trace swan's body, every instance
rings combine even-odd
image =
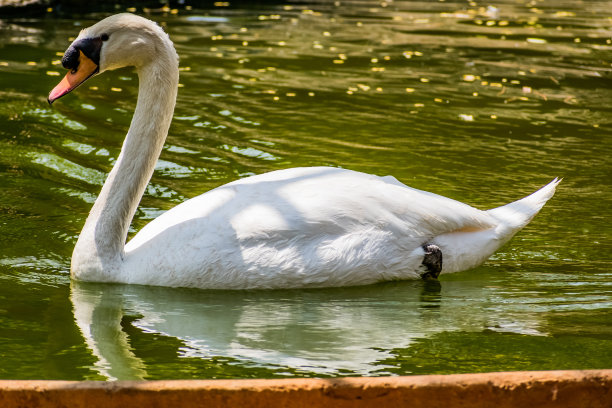
[[[439,262],[434,275],[465,270],[479,265],[530,221],[552,195],[558,182],[554,181],[527,198],[497,209],[482,211],[450,199],[408,187],[391,177],[379,177],[337,168],[298,168],[277,171],[236,181],[192,199],[165,213],[145,227],[125,246],[127,231],[165,140],[174,109],[178,82],[177,56],[167,35],[153,22],[129,13],[110,17],[83,31],[68,50],[63,61],[65,67],[74,70],[50,93],[50,102],[69,92],[96,72],[133,64],[140,77],[138,104],[120,155],[90,213],[73,253],[71,275],[78,280],[226,289],[310,287],[362,285],[387,280],[418,278],[432,268],[426,248],[433,248]]]

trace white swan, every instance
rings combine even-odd
[[[62,60],[63,67],[71,70],[49,95],[50,103],[69,92],[97,72],[133,65],[139,76],[139,95],[133,118],[119,157],[91,211],[74,249],[70,275],[76,280],[224,289],[313,287],[363,285],[385,280],[431,277],[472,268],[480,264],[528,223],[554,193],[557,179],[528,197],[497,209],[482,211],[444,197],[407,187],[392,177],[381,177],[335,168],[298,168],[276,171],[235,181],[180,204],[151,222],[125,245],[128,229],[166,138],[175,105],[178,81],[178,56],[168,36],[156,23],[128,13],[109,17],[82,31],[66,52]]]

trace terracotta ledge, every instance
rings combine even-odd
[[[55,407],[85,408],[138,407],[150,408],[163,407],[305,407],[374,407],[379,408],[404,406],[413,408],[490,407],[500,408],[511,407],[551,407],[612,408],[612,370],[526,372],[363,378],[250,380],[199,380],[92,382],[48,381],[0,381],[0,408]]]

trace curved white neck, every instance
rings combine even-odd
[[[176,54],[171,42],[162,41],[152,62],[137,69],[139,80],[139,91],[137,103],[133,118],[118,159],[108,176],[100,193],[89,215],[73,252],[71,274],[87,281],[88,275],[95,275],[95,280],[114,280],[113,276],[120,272],[128,230],[141,198],[152,175],[158,158],[161,153],[171,121],[176,100],[178,81],[178,66]]]

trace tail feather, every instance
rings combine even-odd
[[[550,198],[554,195],[556,187],[562,181],[556,177],[553,181],[532,194],[524,198],[506,205],[486,211],[499,221],[514,230],[520,229],[527,225],[531,220],[541,209]]]
[[[481,264],[503,245],[507,242],[536,215],[548,200],[554,195],[555,189],[561,180],[555,178],[553,181],[534,193],[524,198],[501,207],[495,208],[486,212],[498,222],[494,228],[470,231],[461,231],[448,233],[437,236],[431,243],[439,246],[443,253],[443,262],[442,273],[456,272],[472,268]]]

